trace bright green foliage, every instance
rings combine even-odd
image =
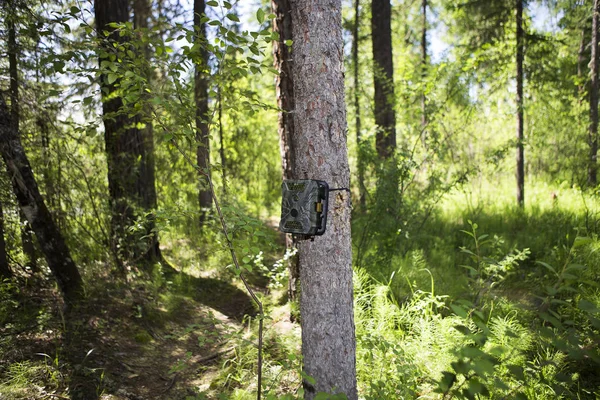
[[[128,42],[104,54],[104,62],[97,66],[99,48],[88,3],[37,4],[16,9],[22,85],[21,134],[41,190],[79,265],[92,303],[105,299],[108,309],[70,326],[55,304],[43,306],[23,297],[45,282],[44,270],[33,277],[23,264],[15,203],[8,178],[0,173],[0,197],[5,213],[9,257],[18,279],[0,283],[0,359],[0,395],[18,399],[41,395],[37,388],[64,394],[75,378],[92,386],[91,392],[112,394],[127,381],[117,367],[91,367],[89,349],[63,357],[69,346],[62,340],[97,332],[108,335],[112,326],[148,358],[165,359],[164,376],[176,383],[164,398],[255,398],[257,315],[240,288],[239,273],[244,271],[266,308],[263,394],[269,399],[303,398],[301,366],[299,326],[286,318],[296,305],[285,305],[286,259],[280,237],[273,227],[278,219],[281,175],[271,52],[271,18],[267,4],[244,13],[231,1],[208,1],[208,42],[196,44],[189,10],[161,6],[152,13],[149,29],[136,30],[131,23],[115,26]],[[353,214],[353,241],[357,366],[361,399],[463,398],[591,399],[598,397],[600,323],[599,194],[581,189],[585,180],[588,76],[591,0],[543,2],[555,22],[553,30],[538,28],[535,1],[525,10],[526,42],[525,130],[527,203],[524,210],[513,209],[514,88],[514,1],[429,1],[429,42],[445,30],[446,54],[434,54],[431,47],[424,76],[420,56],[420,2],[393,2],[393,34],[398,145],[395,159],[386,165],[379,164],[374,146],[373,96],[368,2],[361,1],[360,88],[348,76],[347,95],[360,94],[359,110],[348,107],[350,162],[355,172],[359,156],[365,168],[367,205]],[[108,273],[114,260],[107,246],[110,238],[104,146],[99,115],[98,72],[105,72],[124,100],[123,113],[138,115],[147,105],[152,112],[135,123],[154,125],[158,210],[152,210],[164,256],[179,273],[173,275],[158,267],[143,272],[132,265],[127,283],[112,281]],[[198,174],[178,150],[191,156],[196,149],[192,71],[200,59],[201,46],[209,51],[210,138],[212,175],[229,233],[241,263],[241,271],[232,267],[226,241],[213,214],[202,232],[197,229]],[[22,330],[61,351],[21,358],[10,352]],[[357,149],[354,118],[360,112],[362,145]],[[426,96],[427,127],[421,126],[421,94]],[[174,357],[158,352],[169,345],[178,348]],[[145,214],[130,229],[142,234]],[[195,382],[188,392],[175,392],[183,382]],[[349,26],[354,9],[344,10],[344,26]],[[147,59],[142,50],[147,45],[152,53]],[[221,165],[221,133],[225,163]],[[211,361],[197,361],[218,353]],[[142,72],[153,70],[152,80]]]

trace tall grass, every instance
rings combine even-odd
[[[600,367],[598,351],[600,296],[597,284],[600,268],[598,229],[600,205],[595,195],[564,184],[528,183],[528,200],[523,210],[515,206],[511,181],[493,182],[481,181],[475,190],[456,190],[447,197],[418,231],[404,233],[408,239],[389,263],[366,264],[355,272],[355,314],[357,331],[359,384],[362,395],[367,399],[424,398],[528,398],[532,399],[595,398],[600,395],[598,378],[588,371]]]

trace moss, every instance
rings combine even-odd
[[[152,339],[151,335],[146,331],[145,330],[143,331],[137,332],[134,338],[136,342],[141,344],[145,344],[149,343]]]

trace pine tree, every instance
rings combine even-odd
[[[296,164],[295,177],[299,179],[319,179],[327,181],[331,187],[349,187],[349,169],[346,144],[346,116],[343,71],[343,47],[341,17],[341,0],[293,0],[292,4],[293,34],[293,67],[295,104],[293,145]],[[302,350],[305,374],[313,379],[304,379],[305,398],[313,399],[318,392],[343,393],[351,400],[357,398],[355,356],[356,347],[353,315],[350,219],[350,193],[339,191],[331,195],[329,206],[328,225],[326,233],[312,241],[302,241],[299,245],[300,279],[301,289],[300,307],[302,331]]]

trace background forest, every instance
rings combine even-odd
[[[0,278],[0,399],[154,399],[255,398],[304,398],[302,363],[297,261],[293,242],[278,231],[282,178],[294,178],[293,140],[294,78],[291,67],[292,24],[289,1],[59,0],[4,0],[0,1]],[[598,126],[598,0],[371,0],[342,1],[343,43],[352,203],[352,252],[358,393],[363,399],[594,399],[600,397],[600,204],[597,174]],[[262,367],[262,388],[256,387],[257,363]]]

